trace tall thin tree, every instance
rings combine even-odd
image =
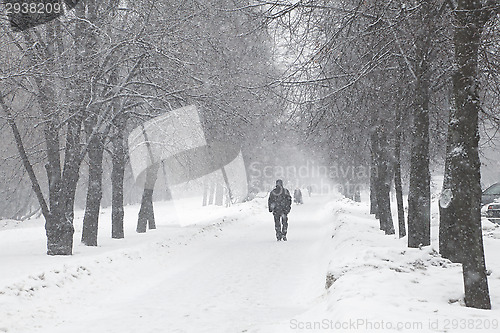
[[[478,118],[481,107],[478,79],[478,58],[483,27],[490,18],[500,12],[500,8],[495,1],[475,1],[459,0],[454,11],[454,38],[456,71],[453,76],[453,91],[454,103],[450,116],[448,142],[447,162],[444,186],[440,203],[441,211],[446,213],[440,216],[440,227],[444,230],[439,234],[444,238],[439,242],[445,242],[451,239],[456,239],[461,246],[454,251],[460,251],[458,257],[462,263],[466,306],[476,308],[491,309],[484,254],[481,221],[480,205],[481,201],[480,162],[478,149],[479,141]],[[454,213],[445,214],[450,211]]]

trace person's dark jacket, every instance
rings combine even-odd
[[[273,212],[273,214],[287,214],[290,212],[292,199],[289,191],[285,188],[278,185],[271,191],[269,197],[268,202],[269,212]]]

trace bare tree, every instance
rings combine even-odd
[[[413,109],[413,123],[414,127],[411,154],[410,185],[408,199],[408,247],[430,246],[430,180],[429,157],[429,117],[430,87],[430,68],[433,32],[434,30],[431,24],[435,16],[433,7],[428,1],[424,0],[419,2],[420,8],[416,20],[419,30],[416,37],[415,44],[416,53],[414,71],[412,68],[415,80],[415,94],[416,100]]]
[[[450,113],[445,180],[440,204],[441,208],[440,243],[444,245],[442,250],[444,255],[462,263],[465,291],[465,306],[484,309],[491,309],[486,271],[482,235],[480,207],[481,197],[480,164],[478,148],[479,140],[478,121],[481,105],[478,83],[479,79],[478,60],[482,32],[486,23],[500,12],[500,6],[494,1],[469,1],[459,0],[454,11],[454,38],[456,71],[453,76],[453,89],[454,105]],[[451,250],[450,245],[459,246]]]

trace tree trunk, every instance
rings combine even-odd
[[[66,231],[67,235],[63,237],[68,243],[67,247],[69,247],[69,241],[72,248],[74,228],[73,226],[74,214],[74,206],[76,190],[79,178],[79,172],[82,159],[82,153],[80,150],[80,138],[82,119],[81,113],[76,115],[68,122],[66,140],[64,166],[62,172],[60,199],[57,200],[61,202],[62,206],[55,209],[62,209],[62,218],[60,223],[63,223],[62,230]],[[59,216],[60,212],[57,212],[53,215]],[[61,227],[57,227],[58,231],[56,233],[60,232]]]
[[[465,294],[465,303],[467,307],[486,309],[491,309],[484,255],[480,210],[481,195],[480,176],[480,161],[478,151],[479,136],[478,125],[478,117],[480,110],[480,101],[478,89],[478,56],[481,39],[482,28],[487,20],[483,15],[485,10],[480,1],[473,1],[459,0],[455,16],[454,35],[456,71],[453,77],[454,108],[451,113],[449,128],[450,149],[447,157],[448,163],[447,173],[448,180],[440,202],[443,210],[453,210],[458,233],[452,236],[463,244],[463,250],[461,254]],[[444,221],[443,226],[451,225],[450,221]]]
[[[33,80],[38,89],[37,100],[43,117],[46,160],[45,166],[48,182],[48,191],[49,199],[48,212],[44,213],[47,239],[47,255],[72,255],[74,229],[73,224],[73,206],[79,168],[81,161],[77,158],[79,147],[74,139],[78,137],[82,118],[75,114],[67,124],[67,131],[65,153],[64,169],[61,171],[61,152],[59,131],[61,125],[58,114],[61,110],[56,103],[56,92],[52,81],[36,75]],[[38,44],[46,46],[39,52],[32,49],[28,54],[32,64],[38,63],[41,56],[48,70],[52,72],[55,68],[54,56],[56,52],[55,48],[56,38],[53,24],[46,24],[46,34],[48,38],[46,42],[40,41],[40,35],[36,36]],[[25,32],[23,36],[27,45],[31,46],[36,43],[31,32]]]
[[[215,187],[215,202],[214,204],[218,206],[222,206],[223,205],[224,193],[224,188],[221,182],[220,181],[218,178]]]
[[[375,153],[376,145],[375,147],[376,138],[373,132],[370,137],[371,143],[371,153],[370,176],[370,180],[369,178],[370,184],[370,214],[374,214],[377,219],[378,217],[378,209],[376,195],[376,179],[378,176],[378,172],[375,159]]]
[[[357,202],[361,202],[361,198],[360,187],[358,184],[355,186],[354,193],[354,201]]]
[[[140,210],[138,216],[138,222],[136,231],[139,233],[145,233],[149,225],[149,229],[156,229],[154,217],[153,196],[153,189],[148,189],[144,188],[143,195],[142,197]]]
[[[46,126],[44,131],[46,144],[47,159],[46,170],[48,179],[49,187],[50,216],[46,220],[45,226],[47,238],[47,254],[52,255],[72,255],[74,229],[73,224],[73,213],[74,191],[76,191],[76,182],[78,178],[74,175],[75,171],[79,169],[79,165],[75,165],[76,160],[69,155],[74,153],[75,147],[68,141],[70,136],[67,137],[67,143],[65,153],[65,168],[61,173],[61,164],[58,126],[56,125],[57,119],[53,117],[47,120]],[[51,98],[48,96],[54,96],[52,89],[47,87],[43,83],[45,92],[42,95],[46,98]],[[46,103],[42,103],[45,114],[50,115],[49,107]],[[64,170],[67,178],[63,177]]]
[[[146,172],[146,181],[142,198],[141,205],[138,217],[138,222],[136,231],[139,233],[143,233],[146,232],[147,228],[152,229],[156,229],[153,204],[153,197],[154,187],[157,179],[157,175],[159,168],[160,164],[156,163],[148,168]]]
[[[451,196],[446,194],[447,192],[451,194],[452,183],[451,174],[451,150],[453,137],[451,129],[449,126],[447,137],[447,143],[445,167],[445,172],[439,208],[439,216],[440,220],[439,227],[439,250],[442,257],[450,260],[456,263],[461,263],[463,259],[462,257],[463,251],[463,243],[461,240],[460,229],[455,216],[454,202],[451,200]],[[452,111],[450,114],[449,124],[451,124],[455,116]]]
[[[388,154],[389,144],[385,128],[381,125],[378,125],[373,128],[374,134],[371,139],[376,141],[372,143],[375,163],[377,174],[374,181],[375,189],[375,194],[378,210],[378,215],[380,223],[380,229],[389,235],[395,233],[392,217],[390,202],[391,173],[389,153]]]
[[[163,200],[165,201],[169,201],[173,200],[173,196],[172,192],[168,183],[168,178],[166,170],[164,161],[162,161],[160,162],[163,175],[164,183],[164,189]]]
[[[430,92],[429,71],[429,58],[431,42],[428,37],[429,35],[429,15],[427,2],[423,0],[422,14],[424,18],[423,29],[420,34],[416,43],[417,52],[415,73],[416,77],[416,105],[413,109],[413,134],[411,152],[410,179],[408,202],[408,246],[412,248],[430,245],[430,181],[429,158],[429,96]]]
[[[126,122],[121,115],[116,118],[117,123],[115,135],[112,140],[113,146],[111,183],[112,187],[112,238],[117,239],[124,238],[124,211],[123,202],[124,192],[123,188],[124,182],[124,176],[126,159],[126,155],[124,143],[124,131]]]
[[[231,185],[225,169],[224,167],[221,167],[221,170],[225,185],[227,189],[228,193],[228,197],[229,205],[233,204],[232,203],[233,197],[231,187]]]
[[[396,123],[395,142],[395,155],[394,176],[394,180],[396,195],[398,215],[399,237],[401,238],[406,236],[406,231],[404,211],[402,185],[401,172],[401,112],[398,108],[396,117],[397,125]]]
[[[208,192],[209,188],[207,179],[205,176],[203,183],[203,197],[202,206],[207,206],[208,202]]]
[[[72,255],[74,228],[72,222],[66,218],[66,213],[60,208],[56,209],[52,209],[49,218],[47,218],[45,226],[47,239],[47,255]]]
[[[69,179],[66,184],[61,177],[61,172],[59,162],[59,151],[49,146],[58,145],[58,134],[50,129],[53,127],[48,124],[47,135],[54,137],[45,139],[48,146],[47,150],[48,156],[47,155],[48,162],[46,166],[47,174],[49,181],[49,191],[50,213],[46,221],[45,225],[47,240],[47,255],[72,255],[74,229],[73,224],[73,207],[74,197],[66,197],[66,193],[69,195],[74,194],[73,187],[76,189],[75,179]],[[57,154],[57,157],[50,155]]]
[[[209,185],[209,192],[208,201],[208,205],[212,205],[214,204],[215,196],[215,184],[213,180],[210,180]]]
[[[102,178],[103,168],[102,164],[103,158],[104,144],[102,135],[96,134],[91,139],[88,149],[89,165],[89,174],[85,213],[83,221],[82,237],[81,242],[88,246],[97,246],[98,226],[99,215],[102,196]]]
[[[390,176],[390,172],[386,163],[382,162],[379,168],[379,176],[376,180],[376,194],[378,210],[378,213],[380,221],[380,229],[384,231],[386,235],[391,235],[395,233],[391,211],[390,202],[390,184],[387,180]]]
[[[56,110],[60,110],[55,103],[56,95],[51,81],[37,79],[37,83],[40,88],[41,93],[38,100],[43,113],[47,118],[45,130],[45,139],[47,147],[47,163],[46,167],[49,183],[50,218],[46,220],[46,229],[48,249],[48,254],[55,255],[68,255],[72,254],[74,227],[73,228],[75,194],[79,176],[79,170],[85,152],[81,152],[80,141],[81,126],[86,113],[85,99],[90,98],[90,89],[87,79],[91,77],[96,63],[83,61],[82,55],[88,58],[95,44],[95,34],[90,32],[82,24],[77,24],[75,35],[76,55],[75,78],[71,80],[72,88],[75,92],[75,98],[72,102],[71,115],[67,124],[66,143],[64,157],[64,165],[61,173],[61,163],[59,141],[59,128],[60,124]],[[94,1],[88,1],[87,8],[79,7],[78,12],[78,17],[85,17],[87,9],[90,21],[95,21],[95,11],[96,7]],[[47,30],[53,41],[57,40],[53,26],[48,23]],[[55,54],[55,47],[52,42],[48,44],[47,54],[51,55]],[[29,42],[29,33],[24,35]]]
[[[67,207],[64,203],[63,187],[61,186],[60,165],[58,168],[56,163],[60,162],[59,151],[54,148],[59,144],[57,131],[50,121],[46,124],[45,133],[47,148],[47,155],[48,161],[46,168],[49,184],[49,198],[50,206],[47,205],[32,166],[29,160],[23,144],[21,136],[17,126],[8,107],[4,102],[3,98],[0,95],[0,103],[7,115],[7,118],[13,132],[14,137],[25,168],[29,174],[33,189],[36,195],[46,222],[45,227],[47,239],[47,255],[72,255],[74,229],[72,217],[72,211],[67,211]],[[64,187],[68,189],[71,184]],[[57,153],[57,156],[52,155]]]

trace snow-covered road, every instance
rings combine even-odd
[[[276,332],[276,326],[309,309],[320,295],[325,292],[324,285],[328,263],[323,260],[321,244],[329,236],[325,231],[327,216],[321,212],[327,198],[317,197],[306,201],[304,205],[294,205],[290,215],[289,242],[279,242],[275,240],[272,215],[266,211],[263,199],[244,205],[231,207],[219,223],[181,227],[161,223],[161,214],[158,220],[159,228],[144,235],[135,235],[127,248],[120,249],[108,242],[97,248],[91,249],[79,246],[71,258],[52,258],[52,268],[31,276],[14,286],[9,286],[1,297],[11,298],[8,307],[2,301],[1,310],[6,319],[0,322],[0,332],[149,332]]]
[[[407,249],[406,238],[383,235],[366,202],[358,203],[337,196],[305,198],[305,204],[291,209],[288,242],[276,242],[272,215],[266,210],[266,197],[230,207],[200,207],[199,200],[177,201],[175,209],[167,203],[155,203],[158,229],[142,234],[134,233],[138,207],[126,207],[126,239],[110,240],[110,215],[108,209],[102,213],[98,247],[87,247],[80,244],[82,213],[77,214],[74,255],[67,257],[50,257],[46,255],[43,221],[0,221],[0,332],[17,333],[155,333],[185,332],[190,333],[226,333],[334,332],[499,332],[500,325],[500,227],[482,219],[490,293],[493,309],[489,311],[466,308],[463,301],[463,284],[461,266],[442,259],[436,250],[438,230],[437,213],[432,218],[432,246],[421,249]],[[325,290],[327,277],[332,286]]]

